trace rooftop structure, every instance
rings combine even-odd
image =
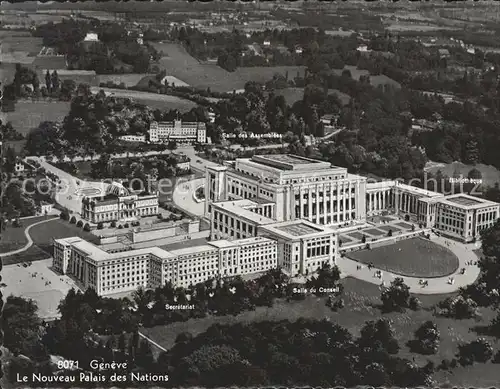
[[[289,221],[276,223],[264,226],[261,231],[271,232],[275,235],[291,240],[309,238],[320,235],[326,233],[330,234],[334,231],[322,226],[317,225],[306,220],[295,220],[293,221]]]
[[[498,204],[494,202],[484,199],[476,197],[471,196],[467,194],[458,193],[460,194],[455,194],[444,197],[441,201],[443,204],[447,204],[460,207],[466,209],[472,210],[481,208],[494,206],[498,206]]]

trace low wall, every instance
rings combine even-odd
[[[118,237],[116,234],[115,236],[111,236],[105,237],[107,236],[98,237],[99,241],[98,242],[99,245],[115,243],[118,241]]]
[[[210,230],[205,230],[196,233],[190,234],[186,234],[174,236],[164,239],[163,238],[161,242],[161,246],[167,245],[171,244],[185,241],[186,243],[193,239],[207,239],[210,234]],[[151,241],[143,241],[145,242],[136,243],[132,245],[132,249],[137,249],[142,248],[151,247]]]
[[[420,237],[431,232],[430,228],[424,230],[414,231],[407,233],[399,235],[394,235],[391,237],[386,237],[378,239],[375,241],[367,241],[364,243],[355,244],[350,246],[344,247],[339,247],[339,253],[347,253],[360,250],[365,249],[367,244],[372,248],[380,247],[386,245],[395,243],[399,241],[409,239],[415,237]]]
[[[153,240],[160,239],[177,235],[179,233],[180,227],[178,226],[171,226],[164,228],[160,229],[139,231],[130,231],[127,233],[127,237],[131,242],[136,243]]]

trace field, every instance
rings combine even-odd
[[[425,170],[435,174],[439,170],[445,175],[449,177],[453,177],[456,173],[461,174],[465,177],[467,177],[470,170],[474,168],[480,171],[482,175],[482,181],[484,185],[493,187],[495,183],[500,183],[500,170],[499,170],[493,166],[488,165],[480,164],[473,166],[464,164],[460,162],[455,162],[447,164],[430,162],[426,166]]]
[[[221,92],[229,92],[242,89],[247,81],[253,81],[264,82],[270,80],[274,74],[279,73],[284,74],[288,71],[290,77],[295,77],[298,70],[303,74],[303,67],[258,67],[240,68],[233,72],[228,72],[215,64],[209,63],[201,63],[186,52],[182,46],[174,43],[153,43],[154,47],[164,54],[160,61],[160,68],[167,70],[167,75],[175,77],[193,87],[205,89],[209,87],[214,91]]]
[[[25,31],[14,31],[0,30],[1,67],[3,68],[6,64],[11,64],[13,67],[17,62],[26,65],[32,63],[36,55],[38,54],[42,47],[42,39],[40,38],[32,37],[30,33]]]
[[[10,225],[5,230],[1,232],[0,248],[0,252],[3,253],[15,250],[20,248],[27,244],[28,242],[25,236],[25,229],[29,226],[40,221],[45,220],[45,216],[40,216],[27,219],[22,219],[23,226],[19,228],[16,228]]]
[[[426,24],[421,24],[406,22],[396,22],[394,23],[390,23],[386,28],[390,31],[396,32],[399,31],[412,31],[425,32],[445,30],[457,30],[458,28],[449,27],[445,26],[430,25]]]
[[[92,93],[96,93],[103,89],[107,95],[111,94],[117,97],[130,98],[137,102],[147,105],[154,109],[163,109],[161,110],[176,109],[186,111],[197,106],[194,102],[174,96],[158,94],[153,93],[136,91],[107,88],[93,87],[91,89]]]
[[[377,286],[351,278],[347,278],[342,281],[345,287],[344,296],[346,308],[335,313],[325,306],[325,300],[310,296],[304,301],[288,303],[281,301],[276,302],[272,308],[260,307],[252,312],[246,312],[236,316],[210,317],[150,328],[144,328],[140,331],[167,349],[173,346],[176,337],[179,333],[187,331],[194,335],[203,332],[215,323],[226,324],[244,323],[267,320],[275,321],[287,319],[293,321],[303,317],[321,320],[325,318],[342,326],[349,328],[354,335],[358,335],[363,324],[369,320],[376,320],[382,317],[386,317],[392,321],[401,349],[399,355],[411,360],[414,356],[416,364],[423,365],[430,359],[437,365],[445,358],[452,359],[457,351],[458,344],[476,339],[477,335],[473,332],[469,332],[470,328],[479,324],[472,320],[454,320],[446,318],[433,316],[430,308],[448,296],[438,295],[421,295],[417,297],[422,301],[424,309],[415,312],[411,311],[401,314],[382,314],[377,307],[380,302],[380,292]],[[488,387],[498,383],[498,372],[495,365],[489,364],[478,364],[467,368],[460,368],[447,372],[437,372],[434,377],[438,384],[443,384],[484,387]],[[436,356],[421,356],[417,354],[411,354],[405,343],[412,338],[414,332],[425,320],[433,320],[438,326],[441,333],[441,339],[440,348]],[[490,310],[482,310],[483,318],[481,324],[487,324],[495,314]],[[493,345],[497,351],[499,342]]]
[[[74,225],[60,219],[56,218],[52,220],[34,227],[29,232],[34,244],[25,251],[14,255],[3,257],[1,262],[5,265],[20,263],[28,261],[36,261],[48,258],[52,255],[52,241],[53,237],[62,238],[78,236],[87,240],[95,242],[96,240],[95,236]],[[27,242],[24,233],[26,227],[37,222],[45,219],[45,216],[27,219],[23,219],[23,228],[18,228],[8,227],[6,231],[2,233],[2,238],[0,248],[1,252],[11,251],[23,247]]]
[[[275,90],[275,94],[284,96],[287,103],[291,105],[297,101],[303,100],[304,88],[287,88],[283,89]],[[350,96],[335,89],[329,89],[327,93],[337,95],[341,101],[344,105],[348,104],[350,100]]]
[[[96,237],[90,233],[66,221],[60,219],[56,219],[34,227],[30,230],[30,234],[34,243],[43,250],[52,254],[52,241],[53,237],[62,238],[66,238],[76,236],[80,237],[88,241],[96,242]]]
[[[14,112],[5,113],[7,121],[10,121],[15,129],[24,135],[27,135],[31,129],[36,128],[42,121],[62,121],[69,111],[70,107],[70,102],[63,102],[37,101],[21,100],[16,103]]]
[[[456,271],[459,265],[458,258],[449,250],[430,241],[419,238],[404,240],[390,245],[374,248],[370,250],[363,250],[346,254],[349,258],[367,264],[372,263],[376,267],[388,271],[407,276],[422,277],[439,277],[449,275]]]
[[[24,33],[14,32],[13,31],[11,35],[7,35],[2,37],[1,48],[2,46],[2,55],[7,53],[18,52],[27,52],[32,56],[36,56],[40,51],[43,46],[42,42],[42,38],[33,37],[28,34],[27,37]]]

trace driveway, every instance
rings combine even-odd
[[[440,237],[432,235],[432,242],[439,244],[449,249],[458,257],[459,263],[458,270],[451,276],[454,280],[453,284],[449,283],[450,276],[433,278],[415,277],[410,277],[398,275],[375,267],[370,270],[364,265],[358,270],[360,263],[346,257],[337,259],[337,264],[342,274],[342,278],[350,276],[370,283],[380,285],[384,281],[387,287],[395,278],[403,278],[406,285],[410,287],[411,292],[417,294],[449,294],[457,291],[462,287],[472,284],[478,278],[480,271],[478,265],[468,265],[469,262],[476,263],[479,259],[473,251],[477,248],[474,244],[464,244]],[[375,273],[378,269],[382,271],[382,278],[375,277]],[[429,284],[424,287],[418,282],[425,279]],[[461,268],[466,268],[465,274],[460,274]]]

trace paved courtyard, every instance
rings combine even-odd
[[[176,206],[190,214],[195,216],[202,217],[204,214],[204,201],[198,202],[194,199],[195,190],[204,185],[205,179],[203,178],[199,178],[176,186],[172,196],[173,201]]]
[[[29,267],[24,267],[20,264],[16,265],[7,265],[2,268],[2,280],[6,285],[3,289],[3,293],[4,297],[11,295],[21,296],[32,299],[37,303],[40,317],[46,319],[53,318],[58,316],[57,308],[61,299],[63,299],[69,290],[73,287],[78,289],[73,280],[67,276],[58,274],[49,268],[52,264],[52,258],[34,262]],[[34,273],[37,273],[36,277],[32,277]]]
[[[392,230],[393,236],[412,231],[412,224],[404,222],[395,215],[391,215],[389,216],[376,216],[366,219],[370,222],[371,226],[360,229],[350,231],[346,231],[340,234],[340,239],[343,243],[345,249],[346,245],[353,245],[361,243],[363,236],[367,237],[365,242],[369,242],[375,239],[383,238],[387,236],[389,230]],[[415,231],[419,230],[418,225],[414,223]]]

